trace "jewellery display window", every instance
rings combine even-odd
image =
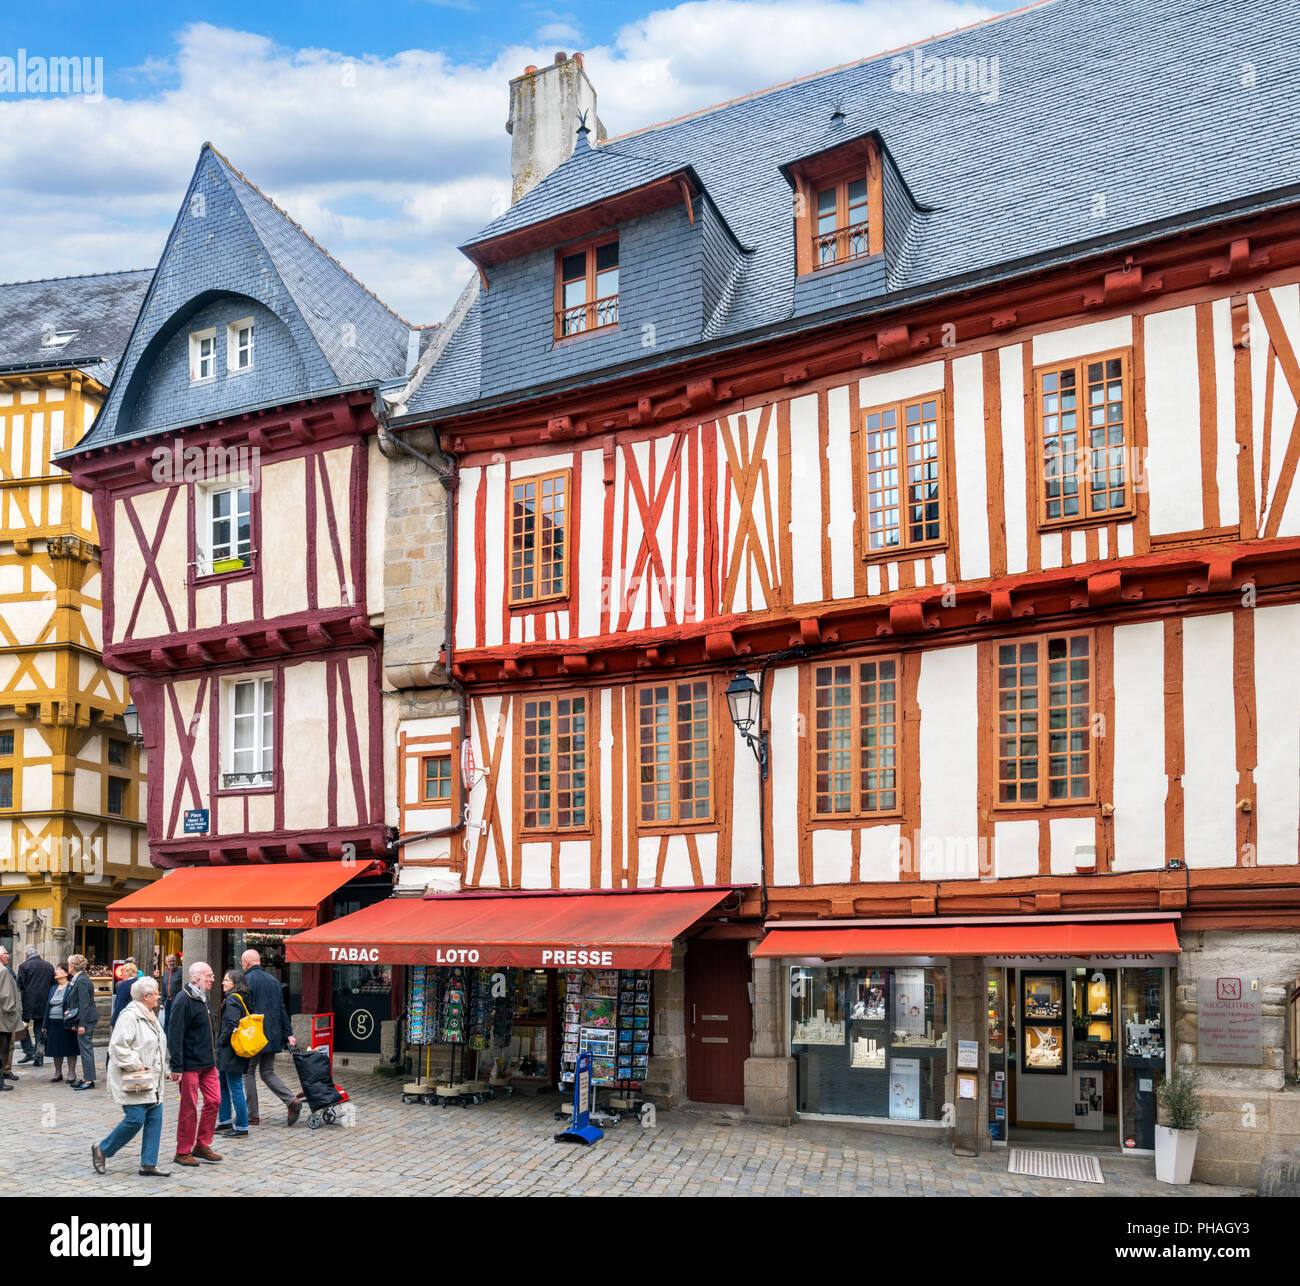
[[[900,1120],[939,1120],[942,1115],[948,1044],[945,970],[941,968],[859,965],[835,968],[794,967],[790,971],[790,1048],[798,1068],[798,1108],[808,1114],[861,1116]]]
[[[1075,971],[1072,989],[1072,1020],[1073,1024],[1072,1063],[1076,1070],[1113,1069],[1117,1063],[1115,1000],[1115,971],[1079,969]]]
[[[1023,1071],[1030,1074],[1065,1075],[1067,1071],[1065,1011],[1065,975],[1061,973],[1039,973],[1023,972],[1021,976],[1021,1013],[1024,1056]]]

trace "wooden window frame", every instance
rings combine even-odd
[[[596,269],[597,251],[606,246],[620,241],[618,232],[600,234],[600,235],[556,250],[554,270],[554,338],[557,342],[568,342],[617,329],[619,322],[618,300],[621,293],[621,250],[619,267],[620,277],[620,291],[602,300],[596,297]],[[563,321],[565,313],[571,310],[565,308],[563,298],[563,260],[581,253],[586,256],[586,276],[587,298],[585,304],[573,306],[588,308],[587,322],[595,323],[597,305],[614,301],[613,319],[599,325],[589,324],[583,330],[565,333]]]
[[[573,500],[572,469],[565,468],[546,472],[509,478],[506,502],[506,589],[508,606],[513,610],[531,610],[542,604],[554,604],[568,599],[570,594],[570,563],[572,552],[569,536]],[[562,587],[558,592],[528,597],[516,597],[514,574],[515,553],[514,540],[514,516],[515,502],[514,491],[516,487],[535,484],[539,489],[544,482],[560,478],[564,479],[565,519],[565,544],[562,561]],[[535,558],[533,570],[533,583],[535,587],[540,560]]]
[[[17,768],[7,763],[0,766],[0,775],[9,774],[9,790],[10,798],[8,804],[0,803],[0,812],[8,812],[18,808],[17,797],[17,786],[19,779]]]
[[[879,146],[873,138],[861,139],[800,163],[791,169],[795,190],[795,220],[796,272],[799,277],[828,272],[864,262],[883,253],[883,197],[881,156]],[[817,264],[816,198],[818,190],[843,185],[844,213],[847,209],[847,183],[864,177],[868,183],[867,254],[822,265]],[[836,230],[847,236],[847,227]]]
[[[903,695],[905,658],[900,652],[879,655],[857,655],[849,657],[821,658],[805,663],[808,709],[804,712],[809,741],[807,760],[809,817],[811,824],[821,827],[827,824],[856,821],[871,822],[900,818],[904,811],[904,740],[906,729]],[[817,697],[816,671],[820,668],[848,665],[852,669],[851,681],[855,699],[851,704],[853,741],[858,742],[860,708],[861,665],[891,663],[894,667],[895,742],[894,787],[895,802],[893,807],[868,810],[861,807],[860,768],[853,767],[854,784],[851,789],[853,807],[844,811],[819,811],[817,803],[818,796]]]
[[[273,793],[279,780],[279,749],[276,744],[275,719],[277,692],[281,677],[276,671],[260,671],[255,673],[224,676],[220,690],[221,737],[219,748],[217,794],[234,794]],[[254,747],[260,763],[266,750],[270,750],[271,766],[269,770],[259,768],[242,774],[234,768],[235,742],[235,696],[237,687],[244,683],[255,683]],[[263,739],[264,717],[268,710],[267,699],[271,716],[271,742],[268,748]],[[267,779],[241,785],[226,780],[240,777]],[[270,683],[269,699],[263,685]]]
[[[886,403],[864,409],[860,414],[860,474],[862,525],[862,561],[868,564],[930,556],[947,548],[949,544],[949,526],[947,504],[949,438],[945,425],[946,408],[942,389],[891,403]],[[935,419],[938,473],[939,534],[937,538],[914,541],[907,537],[906,499],[906,412],[909,407],[923,404],[932,400],[936,407]],[[868,416],[895,411],[901,441],[899,462],[900,480],[898,503],[900,544],[879,549],[871,549],[871,500]]]
[[[716,742],[720,726],[717,687],[711,675],[698,675],[689,677],[665,677],[657,681],[636,685],[633,690],[631,742],[633,759],[632,798],[637,833],[650,834],[697,830],[714,826],[719,815],[719,769],[721,761]],[[668,783],[671,815],[670,819],[646,818],[643,812],[645,805],[642,796],[643,749],[640,714],[642,694],[654,688],[667,686],[672,690],[669,697],[670,715],[677,698],[677,689],[683,684],[705,683],[708,706],[708,728],[705,740],[708,750],[709,783],[708,812],[703,816],[682,817],[676,734],[673,734]],[[676,721],[670,717],[669,728],[676,729]],[[726,721],[730,732],[729,714]]]
[[[1000,814],[1032,814],[1044,810],[1085,809],[1097,803],[1102,739],[1093,735],[1093,723],[1098,707],[1098,651],[1095,630],[1073,629],[1005,637],[991,641],[989,654],[994,671],[992,686],[992,807]],[[1050,736],[1051,729],[1041,725],[1045,712],[1050,712],[1047,697],[1049,687],[1046,650],[1054,640],[1087,639],[1089,668],[1087,713],[1085,726],[1088,732],[1089,790],[1085,795],[1050,799],[1050,749],[1042,739]],[[1002,742],[1007,738],[1002,729],[1000,648],[1008,646],[1020,647],[1032,643],[1040,646],[1036,684],[1037,707],[1040,725],[1034,734],[1038,739],[1037,761],[1039,766],[1036,782],[1039,799],[1002,801],[1003,772]]]
[[[120,767],[128,767],[129,743],[117,737],[107,737],[106,742],[106,762],[109,766]],[[114,758],[114,747],[120,747],[121,756],[118,760]]]
[[[419,794],[418,806],[423,807],[452,808],[455,802],[456,791],[454,755],[448,750],[422,753],[418,757],[418,770],[417,782]],[[427,794],[428,779],[425,765],[433,760],[445,761],[448,765],[448,793],[446,797],[432,797]]]
[[[105,780],[104,811],[106,816],[127,818],[130,809],[131,799],[130,800],[132,782],[130,778],[107,773]],[[115,812],[111,807],[111,786],[114,781],[120,782],[122,791],[121,809]]]
[[[1119,348],[1035,365],[1033,369],[1034,433],[1036,464],[1037,517],[1040,531],[1103,526],[1116,520],[1131,520],[1136,514],[1136,495],[1131,466],[1135,445],[1133,347],[1127,346]],[[1092,491],[1088,484],[1091,473],[1091,449],[1082,453],[1082,468],[1079,473],[1081,512],[1076,515],[1053,517],[1047,515],[1045,436],[1043,401],[1043,377],[1071,368],[1076,372],[1076,388],[1079,394],[1078,411],[1081,423],[1086,415],[1086,368],[1089,364],[1121,359],[1124,436],[1126,503],[1122,508],[1091,512]],[[1088,426],[1082,422],[1076,431],[1082,436],[1088,433]]]
[[[189,333],[189,382],[191,386],[213,382],[216,378],[216,360],[217,350],[216,327],[211,327]],[[205,341],[211,345],[207,359],[211,365],[208,375],[202,374],[202,365],[203,359],[202,346]]]
[[[594,835],[598,800],[598,779],[594,770],[599,758],[599,743],[595,736],[596,724],[592,709],[599,706],[600,693],[581,690],[521,694],[516,697],[517,706],[514,714],[515,732],[515,784],[516,814],[519,835],[531,838],[546,836],[580,837]],[[558,754],[554,747],[556,734],[554,721],[559,717],[555,709],[557,703],[566,699],[585,701],[584,715],[585,723],[583,755],[583,768],[585,800],[582,823],[562,826],[553,821],[559,811],[556,798],[560,792],[558,785],[552,784],[551,823],[547,825],[527,826],[524,821],[525,813],[526,780],[524,743],[526,738],[526,703],[533,701],[550,703],[552,724],[550,753],[553,763]],[[552,767],[553,784],[558,775],[558,770]]]

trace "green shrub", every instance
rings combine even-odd
[[[1201,1109],[1199,1096],[1200,1072],[1193,1068],[1183,1068],[1176,1071],[1173,1076],[1163,1082],[1157,1089],[1157,1100],[1165,1118],[1163,1123],[1169,1128],[1177,1130],[1196,1130],[1208,1114]]]

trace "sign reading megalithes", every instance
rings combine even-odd
[[[1251,980],[1232,976],[1213,976],[1197,979],[1197,1057],[1199,1063],[1259,1066],[1262,1052],[1261,993],[1251,985]]]

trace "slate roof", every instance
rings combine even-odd
[[[67,457],[96,448],[108,440],[142,436],[183,425],[118,423],[125,390],[142,358],[147,365],[150,345],[188,301],[213,291],[241,291],[285,314],[302,350],[309,376],[308,386],[296,391],[304,397],[379,384],[401,376],[407,368],[411,326],[373,294],[209,144],[205,143],[161,258],[139,312],[122,357],[121,372],[91,430]],[[196,192],[210,200],[227,188],[241,213],[229,208],[223,221],[212,216],[202,236],[185,226]],[[221,414],[233,414],[267,404],[255,398],[248,405],[223,408]],[[260,385],[251,380],[238,386],[252,395]],[[283,404],[285,397],[276,395],[268,404]],[[222,229],[215,245],[211,244],[217,226]],[[286,313],[282,294],[290,303]]]
[[[619,190],[628,179],[692,167],[742,245],[753,252],[726,314],[711,329],[713,350],[826,320],[825,314],[792,323],[794,275],[790,188],[779,166],[875,130],[920,207],[890,271],[887,291],[857,313],[890,306],[1131,242],[1144,230],[1190,227],[1222,218],[1227,210],[1293,203],[1300,195],[1300,61],[1281,32],[1285,21],[1274,0],[1051,0],[905,50],[885,53],[660,125],[609,139],[598,148],[582,149],[468,244],[546,220]],[[893,87],[899,57],[912,64],[928,57],[997,59],[996,102],[970,92],[900,92]],[[455,406],[467,382],[459,364],[444,391],[439,370],[423,382],[409,403],[411,414]],[[521,372],[518,388],[538,387],[538,371]],[[638,366],[664,361],[662,351]],[[1254,84],[1241,83],[1249,64]]]
[[[0,374],[25,370],[80,369],[107,386],[111,381],[152,276],[152,269],[0,284]],[[43,346],[42,339],[51,330],[76,333],[64,347]]]

